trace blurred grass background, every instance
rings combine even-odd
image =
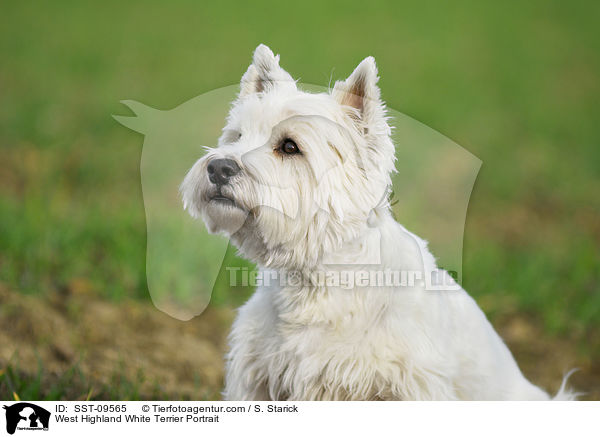
[[[0,323],[0,399],[22,393],[29,399],[82,398],[216,397],[222,375],[220,357],[233,308],[246,297],[219,289],[204,320],[182,323],[153,314],[145,282],[145,224],[139,169],[142,137],[118,125],[109,115],[126,112],[118,101],[129,98],[166,110],[204,92],[238,82],[259,42],[282,54],[282,65],[303,82],[328,86],[330,80],[345,77],[362,58],[373,54],[379,64],[382,93],[388,105],[443,133],[484,161],[471,199],[465,233],[464,286],[476,298],[514,350],[527,375],[555,389],[566,366],[583,368],[573,379],[578,389],[600,396],[600,340],[600,42],[600,3],[580,1],[480,2],[425,3],[419,2],[228,2],[203,3],[185,0],[169,2],[3,2],[0,24]],[[141,350],[131,358],[119,348],[135,348],[135,344],[109,340],[123,331],[134,337],[152,324],[169,333],[186,333],[169,366],[184,369],[165,383],[169,365]],[[112,311],[144,328],[111,332]],[[215,359],[202,365],[185,354],[190,348],[203,348]],[[101,369],[90,364],[101,348],[112,351]],[[55,314],[56,320],[44,319],[39,312]],[[85,320],[91,307],[96,318]],[[113,333],[100,335],[89,327]]]

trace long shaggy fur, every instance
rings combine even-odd
[[[395,159],[390,127],[377,83],[378,75],[374,59],[366,58],[345,81],[336,83],[330,93],[310,94],[299,90],[291,76],[279,66],[279,57],[263,44],[256,49],[253,61],[242,79],[240,95],[233,104],[219,144],[196,163],[185,178],[181,188],[184,205],[193,216],[202,218],[210,231],[228,235],[244,256],[258,264],[264,276],[282,277],[293,272],[302,279],[296,284],[274,282],[260,287],[240,310],[231,330],[224,397],[231,400],[545,400],[550,396],[524,378],[512,355],[472,298],[438,267],[425,242],[393,220],[387,198]],[[419,271],[424,278],[436,274],[446,287],[432,291],[419,282],[402,286],[357,286],[350,288],[314,281],[315,272],[344,270]],[[219,188],[209,180],[206,166],[217,158],[235,160],[241,171]],[[277,147],[288,137],[300,147],[301,154],[285,157]],[[213,201],[217,190],[232,200],[231,204]],[[567,399],[574,396],[562,385],[558,398]]]

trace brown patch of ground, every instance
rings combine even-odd
[[[223,352],[225,345],[225,336],[233,314],[231,310],[209,308],[200,316],[188,322],[179,321],[164,314],[149,303],[129,300],[116,303],[101,300],[88,293],[74,293],[54,294],[47,299],[19,294],[0,287],[0,370],[9,365],[16,366],[21,374],[34,376],[39,372],[38,363],[42,362],[45,379],[56,379],[74,365],[84,375],[91,389],[101,398],[113,393],[131,394],[114,386],[123,383],[135,385],[135,396],[144,399],[162,397],[173,399],[213,399],[219,397],[223,376]],[[82,387],[84,394],[90,389]]]
[[[132,396],[114,385],[135,381],[135,397],[143,399],[218,399],[223,379],[223,355],[225,348],[225,338],[233,317],[233,311],[222,308],[208,308],[203,314],[188,322],[181,322],[162,313],[149,303],[137,301],[107,302],[96,297],[83,287],[72,287],[74,291],[51,295],[48,299],[16,293],[0,287],[0,371],[8,365],[16,365],[25,378],[34,378],[39,371],[38,362],[42,362],[45,379],[54,379],[75,365],[84,376],[89,385],[68,392],[85,396],[90,387],[94,391],[93,399],[108,399],[115,396]],[[550,391],[557,391],[563,374],[576,366],[581,370],[572,376],[571,383],[576,390],[588,393],[583,399],[600,399],[600,366],[584,354],[578,352],[575,342],[548,337],[532,319],[513,312],[496,316],[495,325],[515,355],[525,375],[535,383]]]
[[[577,342],[549,337],[531,319],[519,314],[510,314],[499,317],[495,324],[500,334],[510,348],[526,377],[536,384],[553,394],[559,389],[562,376],[572,369],[578,369],[569,379],[568,385],[575,391],[582,393],[581,400],[600,400],[600,366],[588,354],[578,351]]]

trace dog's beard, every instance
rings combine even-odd
[[[283,205],[279,203],[277,208],[266,206],[276,201],[265,199],[261,202],[256,201],[256,192],[246,185],[242,187],[228,185],[220,188],[209,184],[201,194],[199,204],[202,218],[209,232],[221,234],[230,238],[232,243],[237,247],[241,255],[257,264],[272,267],[291,267],[284,262],[290,259],[290,252],[294,249],[289,247],[291,241],[298,238],[297,233],[302,234],[297,217],[292,217],[280,211]],[[294,214],[298,214],[298,206],[294,196],[291,210]],[[293,266],[298,263],[294,261]]]
[[[234,234],[240,230],[246,221],[249,215],[249,211],[241,204],[240,199],[235,196],[231,191],[223,188],[219,189],[215,187],[204,194],[202,201],[203,202],[202,213],[203,219],[209,231],[213,233],[221,233],[230,236]]]

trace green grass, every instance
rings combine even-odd
[[[71,399],[87,400],[90,399],[93,392],[89,384],[76,365],[71,367],[60,375],[50,375],[45,372],[43,362],[38,362],[38,372],[34,375],[24,374],[18,370],[18,366],[11,364],[0,370],[0,399],[27,400],[25,399],[46,400]]]
[[[141,371],[135,378],[129,379],[124,376],[124,372],[117,368],[114,372],[109,383],[95,386],[76,364],[59,374],[53,374],[46,371],[42,362],[40,362],[37,373],[33,375],[20,371],[18,365],[10,365],[0,371],[0,399],[7,400],[43,400],[47,401],[58,400],[148,400],[152,399],[157,400],[169,398],[178,399],[183,398],[175,393],[168,393],[158,384],[154,384],[153,389],[141,391],[141,386],[147,380]]]
[[[310,0],[290,5],[283,2],[250,3],[148,2],[56,2],[44,4],[5,3],[0,19],[0,79],[2,99],[0,111],[0,282],[27,294],[72,287],[73,280],[84,278],[98,294],[115,299],[124,296],[146,297],[145,262],[145,223],[139,169],[142,137],[118,125],[109,115],[126,112],[118,101],[131,98],[162,109],[170,109],[206,91],[238,82],[257,43],[265,42],[282,55],[282,65],[304,82],[328,85],[331,77],[345,77],[364,56],[375,55],[382,77],[380,84],[388,105],[440,131],[478,156],[484,162],[470,204],[465,237],[464,284],[475,297],[508,296],[519,308],[542,320],[552,334],[574,333],[582,345],[600,325],[599,229],[600,199],[600,145],[599,110],[600,37],[597,24],[600,8],[597,3],[578,1],[487,2],[463,1],[426,6],[421,2],[318,2]],[[237,305],[247,293],[232,294],[221,282],[212,299],[222,305]],[[18,389],[18,379],[15,373],[9,379]]]
[[[12,356],[4,367],[0,368],[0,399],[5,400],[151,400],[171,399],[191,400],[189,393],[190,388],[194,390],[195,396],[194,400],[204,400],[217,399],[219,395],[214,389],[208,389],[197,374],[192,387],[186,387],[187,391],[183,393],[173,391],[173,387],[166,387],[139,369],[134,375],[130,375],[126,368],[127,363],[119,361],[102,382],[100,382],[84,372],[78,362],[73,363],[67,366],[60,372],[48,370],[44,362],[38,357],[37,372],[24,371],[17,356]]]

